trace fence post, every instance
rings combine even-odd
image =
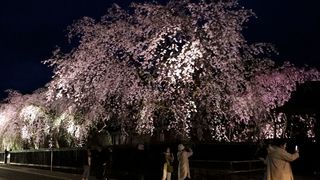
[[[249,175],[249,180],[251,180],[251,176],[252,170],[251,172],[252,166],[252,161],[249,161],[249,172],[250,170]]]
[[[50,156],[50,171],[52,171],[53,161],[53,151],[52,146],[53,148],[53,142],[51,137],[49,141]]]

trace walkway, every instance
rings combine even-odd
[[[32,168],[20,166],[6,165],[0,164],[0,180],[17,180],[15,179],[24,180],[31,180],[29,179],[36,180],[81,180],[82,178],[81,174],[63,173],[64,172],[53,171],[41,169]],[[296,175],[294,180],[318,180],[317,178],[313,177],[309,177]],[[251,180],[258,180],[257,177],[251,177]],[[90,180],[96,180],[95,177],[90,177]],[[236,177],[237,180],[242,180],[242,178],[240,177]],[[107,179],[110,180],[116,180],[114,179]]]

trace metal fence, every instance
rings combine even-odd
[[[51,169],[57,169],[73,171],[81,171],[83,163],[83,149],[41,149],[39,150],[32,150],[14,151],[10,152],[7,162],[13,165],[20,165],[36,167]],[[0,162],[4,164],[5,158],[5,153],[0,151]]]
[[[252,160],[260,156],[254,156],[257,149],[257,145],[247,144],[195,144],[192,148],[195,153],[190,159],[191,172],[193,179],[198,179],[202,180],[209,179],[222,180],[235,179],[241,179],[249,180],[262,179],[264,168],[264,164],[258,160]],[[82,149],[51,149],[43,149],[41,150],[34,150],[14,151],[10,153],[10,158],[9,162],[16,165],[21,165],[60,170],[81,173],[84,157],[84,150]],[[320,161],[318,154],[320,148],[319,144],[301,144],[300,152],[302,156],[291,164],[293,171],[297,174],[305,174],[311,176],[320,174],[318,162]],[[135,171],[136,160],[135,162],[135,146],[113,146],[112,161],[112,168],[107,172],[121,176],[126,177]],[[155,176],[151,179],[159,179],[161,174],[163,151],[168,145],[167,144],[151,145],[146,146],[147,159],[147,173]],[[5,152],[0,152],[0,163],[4,163]],[[175,155],[176,144],[169,145]],[[173,178],[177,172],[177,162],[175,159],[174,164],[175,169]]]
[[[240,179],[249,180],[262,179],[263,173],[265,169],[264,168],[264,164],[259,160],[255,160],[233,161],[227,161],[205,160],[191,160],[190,163],[191,169],[191,173],[194,179],[199,179],[203,180],[208,179],[218,179],[216,180],[223,179],[223,180]]]
[[[41,150],[32,150],[16,151],[10,152],[10,160],[7,161],[11,164],[43,168],[49,169],[50,168],[57,170],[63,170],[67,171],[78,172],[78,173],[82,171],[83,155],[83,149],[45,149]],[[203,180],[210,179],[221,179],[225,180],[230,179],[236,179],[235,176],[240,177],[247,180],[250,179],[254,180],[256,175],[260,178],[263,173],[264,167],[262,162],[258,160],[238,161],[226,161],[204,160],[191,160],[190,162],[191,172],[193,179],[199,179]],[[122,166],[125,162],[121,159],[115,157],[114,159],[122,162],[113,162],[115,166],[117,164],[122,164],[121,166],[117,166],[116,169],[111,170],[107,171],[111,173],[117,173],[112,170],[116,170],[122,172],[119,176],[125,176],[130,170]],[[161,169],[155,170],[150,169],[151,175],[149,176],[155,176],[161,176]],[[4,152],[0,152],[0,162],[4,163]],[[177,172],[177,168],[176,167],[174,172],[173,177],[175,177]],[[115,156],[123,156],[119,153]],[[155,161],[151,160],[152,163],[158,163]],[[159,175],[154,175],[155,172]],[[148,167],[152,168],[152,165]]]

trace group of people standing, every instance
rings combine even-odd
[[[290,153],[286,151],[286,142],[282,140],[277,140],[274,144],[267,147],[267,156],[264,158],[260,158],[266,165],[266,171],[264,176],[264,180],[293,180],[293,174],[291,169],[290,162],[296,160],[299,156],[299,150],[296,148],[294,153]],[[179,144],[177,148],[178,152],[177,151],[176,157],[168,146],[163,153],[162,176],[162,180],[171,180],[172,175],[173,173],[177,175],[177,180],[184,180],[191,179],[190,172],[189,161],[189,157],[193,155],[192,149],[184,146],[183,144]],[[92,166],[92,161],[96,164],[95,169],[96,179],[106,179],[105,174],[105,169],[106,160],[109,159],[107,154],[110,154],[110,148],[108,152],[103,151],[99,146],[96,150],[92,151],[89,148],[86,152],[84,163],[84,167],[83,180],[88,180],[90,174],[90,170]],[[135,176],[131,177],[135,179],[144,180],[145,173],[144,169],[146,162],[146,157],[143,144],[139,144],[137,147],[137,151],[134,155],[135,169]],[[176,166],[174,165],[179,164]]]
[[[106,166],[111,164],[112,158],[111,152],[112,154],[112,148],[104,149],[103,148],[98,146],[99,147],[92,148],[88,148],[84,151],[83,158],[83,169],[84,169],[83,173],[82,180],[88,180],[90,175],[92,175],[91,170],[93,170],[97,180],[105,180],[107,179],[106,174]]]
[[[179,144],[178,147],[178,151],[177,155],[178,165],[177,170],[178,180],[183,180],[192,178],[190,176],[189,157],[193,155],[193,152],[191,148],[184,148],[186,147],[182,144]],[[171,180],[171,176],[174,170],[173,164],[174,158],[173,152],[172,154],[169,147],[168,147],[164,153],[164,158],[163,171],[162,180]]]
[[[168,146],[163,154],[164,161],[162,168],[163,173],[162,176],[162,180],[171,180],[172,172],[177,172],[178,180],[183,180],[190,179],[189,157],[193,155],[193,152],[191,148],[187,148],[182,144],[178,144],[178,151],[176,157],[179,165],[175,168],[174,164],[175,157]],[[110,159],[112,150],[108,149],[102,149],[100,146],[95,148],[87,148],[83,155],[84,159],[83,176],[82,180],[88,180],[90,175],[95,174],[97,180],[107,180],[106,173],[106,169],[111,167],[105,167]],[[131,177],[132,179],[143,180],[145,179],[145,172],[147,161],[147,156],[143,144],[138,144],[135,153],[132,154],[133,156],[131,160],[134,164],[134,167],[131,168],[134,172]],[[95,170],[92,174],[91,170]]]

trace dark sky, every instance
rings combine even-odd
[[[50,69],[40,62],[49,58],[53,49],[57,46],[66,46],[65,29],[75,20],[85,16],[97,18],[104,14],[112,2],[116,2],[122,6],[129,5],[129,0],[40,0],[0,0],[0,99],[5,97],[4,89],[15,89],[25,93],[29,93],[38,88],[43,86],[49,81],[52,74]],[[241,4],[247,8],[253,9],[258,18],[252,18],[245,33],[246,38],[250,41],[255,42],[266,42],[273,43],[278,49],[280,53],[279,59],[290,61],[298,65],[308,64],[320,68],[320,51],[318,43],[320,42],[320,11],[316,8],[319,8],[320,2],[315,0],[311,1],[281,0],[241,0]]]

